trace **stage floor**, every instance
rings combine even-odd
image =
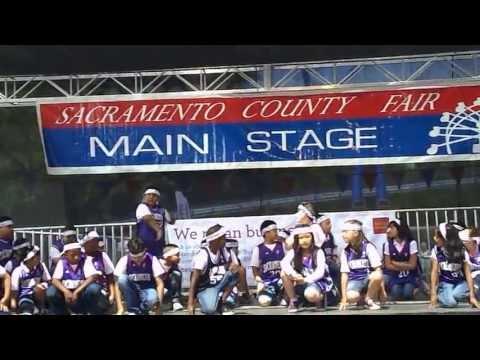
[[[235,315],[286,315],[290,316],[301,315],[337,315],[341,316],[348,315],[441,315],[471,315],[480,315],[480,309],[474,309],[468,304],[460,304],[458,307],[449,309],[439,307],[433,310],[429,310],[428,302],[422,301],[413,301],[409,302],[387,303],[383,309],[374,311],[366,309],[360,309],[355,306],[351,306],[345,311],[339,311],[337,307],[331,307],[324,310],[318,310],[314,308],[302,308],[296,313],[288,313],[286,307],[276,306],[265,308],[258,306],[241,306],[234,309]],[[173,312],[165,310],[164,315],[187,315],[186,311]],[[197,308],[196,315],[202,315]]]

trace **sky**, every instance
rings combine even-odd
[[[34,45],[24,46],[10,45],[0,47],[0,75],[46,75],[145,70],[154,70],[174,68],[273,63],[307,61],[320,61],[353,58],[376,57],[422,54],[457,51],[480,50],[480,45],[142,45],[138,46],[130,45],[64,45]]]

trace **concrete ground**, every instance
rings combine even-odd
[[[476,315],[480,315],[480,309],[474,309],[468,304],[460,304],[458,307],[449,309],[443,308],[438,308],[430,310],[426,301],[414,301],[410,302],[387,303],[383,309],[374,311],[365,309],[359,309],[354,306],[349,307],[346,311],[339,311],[337,307],[331,307],[324,310],[317,310],[314,308],[302,308],[296,313],[288,313],[286,307],[276,306],[265,308],[258,306],[241,306],[234,309],[235,315],[286,315],[290,316],[301,315],[388,315],[456,315],[463,315],[467,314]],[[163,311],[163,315],[188,315],[185,310],[177,312]],[[195,315],[202,315],[198,308]]]

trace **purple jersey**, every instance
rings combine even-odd
[[[39,263],[31,272],[27,272],[22,268],[19,279],[18,299],[23,298],[21,297],[29,296],[33,294],[33,290],[35,286],[42,282],[42,278],[44,277],[44,268],[43,263]],[[30,281],[34,278],[35,282]]]
[[[317,251],[322,251],[321,249],[317,249],[312,255],[302,258],[302,262],[303,266],[301,273],[305,277],[312,274],[316,270],[316,265],[314,259],[317,255]],[[325,265],[325,273],[323,277],[314,283],[319,286],[322,292],[327,292],[331,290],[333,286],[333,281],[330,276],[328,271],[328,267]]]
[[[417,269],[411,270],[396,271],[384,268],[384,273],[390,276],[394,284],[416,283],[417,273],[418,275]],[[391,260],[401,262],[408,262],[410,258],[410,242],[405,240],[402,250],[399,252],[392,238],[385,243],[385,246],[388,246],[389,254]]]
[[[136,263],[128,254],[127,263],[127,275],[130,281],[132,281],[140,286],[141,289],[151,288],[155,288],[155,282],[153,273],[153,269],[152,265],[153,255],[147,252],[144,257],[140,264]]]
[[[349,269],[348,278],[350,280],[362,280],[368,277],[370,270],[370,262],[368,258],[366,249],[369,242],[366,240],[362,240],[360,248],[360,252],[358,253],[350,246],[352,245],[347,245],[344,250],[346,256]]]
[[[56,248],[60,253],[62,252],[64,247],[64,243],[62,239],[58,238],[52,241],[52,247]]]
[[[463,272],[463,264],[459,263],[448,263],[446,254],[442,248],[435,246],[435,253],[439,268],[440,268],[440,282],[446,282],[452,284],[457,284],[463,282],[465,279]]]
[[[92,256],[92,261],[94,268],[102,274],[98,277],[96,282],[101,285],[104,289],[107,289],[107,283],[108,285],[107,277],[105,273],[105,266],[103,258],[103,252],[99,251],[98,250],[94,256]]]
[[[271,250],[263,243],[258,245],[259,257],[259,261],[261,273],[261,277],[264,282],[268,283],[280,280],[281,265],[280,264],[284,256],[284,252],[283,245],[280,241],[277,241],[274,248]]]
[[[13,247],[12,242],[8,240],[0,239],[0,266],[5,266],[7,262],[11,259],[13,252]]]
[[[325,234],[326,238],[326,239],[322,245],[321,248],[324,252],[326,257],[326,261],[328,262],[332,262],[333,261],[333,257],[335,254],[335,250],[336,246],[334,242],[334,238],[332,234],[330,232],[329,234]]]
[[[62,266],[63,264],[63,269],[62,284],[68,289],[74,290],[85,280],[84,269],[84,258],[81,258],[75,269],[71,265],[66,258],[61,258]]]
[[[155,231],[142,219],[137,223],[137,234],[139,238],[143,241],[146,247],[148,252],[160,258],[162,252],[165,245],[165,209],[160,207],[156,207],[152,208],[149,207],[150,210],[155,219],[155,220],[162,230],[163,234],[162,239],[159,241],[156,240],[157,235]]]

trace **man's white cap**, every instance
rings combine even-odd
[[[82,244],[84,244],[89,241],[95,239],[100,239],[100,236],[97,231],[91,231],[86,235],[84,236],[82,240]]]
[[[144,193],[144,195],[150,194],[154,194],[158,196],[159,198],[160,196],[160,192],[158,190],[150,188],[151,189],[147,189]]]

